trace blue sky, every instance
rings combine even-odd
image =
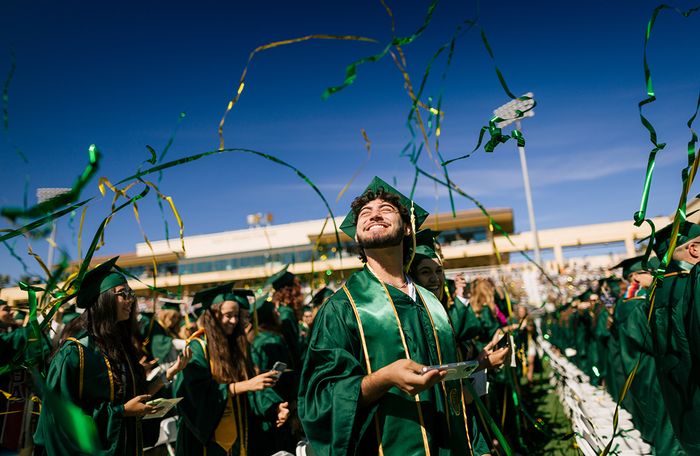
[[[31,205],[37,187],[70,186],[86,165],[88,145],[95,143],[105,154],[98,174],[115,181],[132,173],[148,155],[146,144],[161,151],[176,127],[180,112],[185,112],[167,160],[218,148],[217,126],[253,48],[269,42],[311,34],[361,35],[378,39],[378,44],[343,41],[305,42],[258,53],[248,71],[245,90],[225,123],[226,146],[255,149],[281,158],[302,170],[322,189],[337,216],[346,212],[350,201],[375,174],[398,182],[399,190],[410,190],[413,169],[399,153],[410,137],[405,121],[411,103],[404,90],[402,76],[389,58],[359,67],[357,82],[324,102],[322,90],[342,82],[348,62],[378,52],[391,37],[390,21],[379,1],[155,2],[7,1],[0,8],[0,77],[4,82],[11,68],[11,51],[16,55],[16,70],[9,86],[9,126],[0,135],[0,206],[22,206],[26,181]],[[598,2],[503,2],[483,2],[477,13],[509,86],[517,94],[533,91],[538,101],[535,118],[523,121],[538,228],[546,228],[629,219],[637,211],[650,142],[639,120],[637,104],[645,95],[642,62],[643,33],[655,3],[646,1]],[[166,171],[159,188],[172,196],[184,220],[186,235],[244,228],[246,213],[273,212],[276,224],[323,217],[326,211],[317,196],[292,171],[256,157],[227,153]],[[669,214],[676,206],[689,132],[685,124],[694,109],[698,91],[698,15],[686,19],[664,12],[657,21],[648,52],[658,100],[646,110],[667,148],[659,154],[648,215]],[[435,62],[423,99],[443,93],[444,120],[439,148],[444,157],[452,158],[469,152],[494,108],[508,101],[476,30],[460,37],[444,84],[441,80],[445,57]],[[518,231],[529,230],[517,150],[510,141],[491,154],[482,152],[450,166],[451,176],[463,189],[491,207],[513,207]],[[424,35],[404,49],[412,82],[417,86],[431,56],[464,20],[477,17],[474,2],[442,1]],[[131,211],[122,211],[109,225],[101,255],[129,252],[143,239]],[[429,1],[391,2],[399,35],[409,35],[421,25]],[[164,223],[153,197],[140,204],[143,226],[150,239],[164,238]],[[417,189],[417,200],[431,211],[450,209],[446,194],[423,179]],[[110,200],[98,198],[87,210],[85,244],[109,209]],[[77,221],[59,223],[59,244],[75,258]],[[336,196],[367,157],[361,128],[372,141],[372,156],[346,195],[336,203]],[[0,271],[18,278],[24,268],[4,249],[0,250]],[[38,270],[27,255],[25,239],[11,243],[33,272]],[[84,196],[98,196],[96,179],[85,189]],[[33,249],[45,256],[47,242],[34,240]],[[439,172],[424,154],[420,166],[432,172]],[[473,208],[469,200],[457,199],[457,209]],[[175,220],[167,213],[172,234]],[[12,227],[4,219],[0,228]]]

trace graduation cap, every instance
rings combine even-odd
[[[361,195],[371,192],[376,195],[381,189],[384,192],[393,194],[399,197],[400,204],[409,210],[413,207],[415,218],[415,229],[417,230],[423,223],[428,216],[428,212],[381,179],[375,176],[368,186]],[[354,213],[351,208],[340,226],[341,230],[350,237],[354,239],[356,234],[356,227],[357,221]]]
[[[251,304],[254,304],[255,300],[255,296],[253,291],[249,289],[233,289],[233,300],[238,303],[240,309],[251,311]]]
[[[68,306],[63,310],[62,322],[63,324],[67,324],[73,320],[79,317],[80,317],[81,314],[76,311],[76,305],[72,304]]]
[[[287,270],[289,266],[289,263],[281,270],[269,277],[266,281],[264,285],[266,287],[271,285],[275,291],[279,290],[287,286],[293,286],[294,284],[295,275]]]
[[[656,231],[652,248],[659,258],[663,258],[666,254],[670,245],[673,223],[671,223],[666,226]],[[700,225],[685,220],[680,222],[679,226],[678,235],[676,242],[676,247],[677,247],[699,236],[700,236]],[[691,215],[698,211],[693,211],[687,215]],[[650,236],[649,236],[641,240],[649,240]]]
[[[253,308],[258,322],[262,322],[271,321],[274,319],[274,311],[276,307],[268,295],[263,295],[256,299]]]
[[[636,272],[644,270],[642,262],[644,255],[640,255],[640,256],[629,258],[622,261],[609,269],[613,269],[622,268],[622,274],[623,278],[627,278],[632,272]],[[646,270],[656,269],[660,265],[660,261],[655,257],[650,257],[647,262],[647,266]]]
[[[97,266],[85,274],[77,292],[76,303],[77,307],[82,308],[87,308],[93,305],[101,293],[120,285],[127,283],[127,279],[120,273],[113,269],[119,257],[117,256]]]
[[[164,298],[159,298],[159,299],[162,303],[160,307],[161,310],[173,310],[179,312],[181,311],[181,301]]]
[[[619,295],[621,291],[620,285],[621,279],[617,278],[618,277],[611,276],[611,277],[604,278],[602,282],[606,284],[607,284],[610,289],[610,291],[616,295]]]
[[[194,295],[192,302],[193,308],[195,304],[200,304],[202,311],[209,309],[211,305],[225,301],[226,300],[220,298],[227,294],[232,293],[233,283],[229,283],[227,284],[221,285],[201,290]]]
[[[325,287],[320,290],[312,297],[311,302],[312,307],[319,307],[328,298],[334,294],[334,291],[327,287]]]
[[[435,247],[436,242],[435,239],[439,233],[430,229],[424,229],[416,232],[416,248],[414,262],[416,263],[424,258],[431,258],[438,259],[440,258]]]

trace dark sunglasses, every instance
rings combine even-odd
[[[134,299],[136,296],[132,289],[125,289],[114,293],[116,297],[117,296],[121,296],[124,300]]]

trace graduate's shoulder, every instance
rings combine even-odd
[[[326,300],[319,308],[319,314],[321,313],[349,311],[352,311],[352,306],[350,298],[343,285],[335,293],[328,298]]]

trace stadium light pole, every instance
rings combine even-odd
[[[63,194],[70,192],[72,188],[38,188],[36,192],[37,201],[40,204],[51,199]],[[47,258],[47,266],[50,271],[52,269],[56,233],[57,229],[57,225],[54,219],[52,223],[51,233],[48,242],[49,242],[49,246]]]
[[[527,117],[533,117],[535,113],[532,108],[534,104],[534,96],[532,92],[528,92],[523,96],[530,98],[527,100],[521,100],[515,99],[501,106],[493,111],[495,115],[505,120],[496,124],[499,128],[503,128],[515,121],[516,127],[522,133],[522,129],[520,120]],[[530,225],[533,236],[535,261],[541,267],[541,256],[538,233],[536,225],[530,183],[525,151],[525,146],[519,146],[518,148],[522,172]],[[520,111],[522,114],[521,118],[515,119],[517,115],[516,111]]]

